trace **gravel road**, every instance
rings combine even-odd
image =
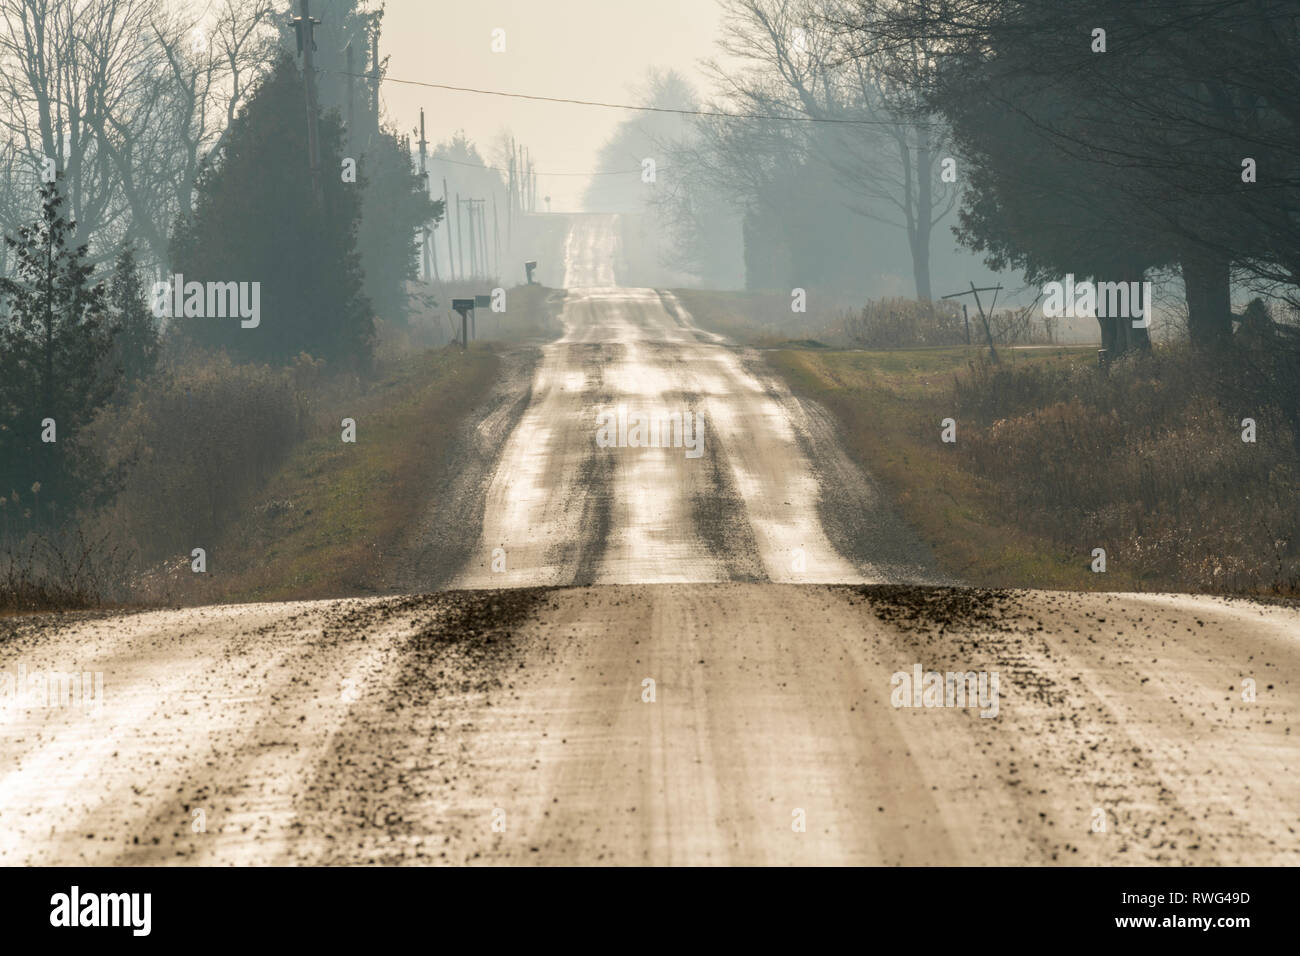
[[[569,236],[563,338],[511,358],[512,375],[465,437],[465,468],[438,491],[460,505],[416,526],[401,576],[411,596],[0,619],[0,863],[141,864],[599,863],[604,864],[1300,864],[1300,608],[1193,596],[982,590],[950,586],[871,480],[845,458],[826,414],[800,402],[751,355],[698,328],[670,294],[615,286],[618,251],[609,219],[581,217]],[[630,439],[632,415],[670,420],[675,411],[702,423],[698,457],[685,437],[642,448]]]

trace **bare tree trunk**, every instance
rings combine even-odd
[[[1122,347],[1116,334],[1116,328],[1117,320],[1111,316],[1098,316],[1097,320],[1100,328],[1102,348],[1106,351],[1108,357],[1113,358],[1119,354]]]
[[[930,301],[932,297],[930,266],[930,226],[928,218],[919,218],[916,229],[910,243],[915,285],[917,298],[923,301]]]
[[[1135,288],[1134,299],[1131,303],[1131,312],[1135,314],[1138,310],[1139,300],[1147,327],[1134,327],[1132,317],[1123,320],[1128,349],[1149,353],[1151,349],[1149,326],[1151,319],[1152,301],[1140,298],[1146,294],[1143,282],[1146,270],[1138,266],[1134,271],[1122,274],[1121,278],[1132,283],[1131,288]]]
[[[1129,301],[1129,315],[1098,317],[1098,321],[1101,326],[1103,346],[1112,359],[1133,351],[1149,351],[1151,346],[1148,328],[1134,327],[1133,322],[1140,307],[1149,320],[1150,303],[1142,300],[1142,284],[1145,274],[1145,267],[1124,262],[1115,271],[1115,276],[1135,291]],[[1099,310],[1102,304],[1098,301]]]
[[[916,186],[917,190],[915,224],[915,232],[911,245],[917,299],[930,302],[932,295],[930,265],[930,245],[933,209],[933,156],[927,130],[920,129],[920,140],[916,153]]]
[[[1183,255],[1182,267],[1188,310],[1189,335],[1194,345],[1209,348],[1221,348],[1231,340],[1230,264],[1226,257],[1210,253],[1190,252]]]

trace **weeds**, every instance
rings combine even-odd
[[[22,544],[9,547],[0,559],[0,613],[24,613],[97,607],[122,597],[120,548],[109,545],[107,536],[91,540],[78,531],[74,534],[57,536],[29,535]]]
[[[1210,357],[1185,347],[1169,347],[1152,356],[1134,356],[1114,364],[1105,376],[1093,365],[1076,362],[994,367],[978,360],[954,381],[953,399],[965,429],[957,450],[973,473],[994,481],[1011,502],[1021,525],[1081,554],[1102,546],[1110,563],[1121,562],[1146,584],[1195,591],[1295,593],[1300,584],[1300,478],[1295,441],[1281,395],[1267,380],[1251,375],[1252,359],[1244,354]],[[1256,421],[1257,441],[1242,441],[1243,418]]]

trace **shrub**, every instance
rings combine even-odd
[[[122,409],[107,411],[96,424],[97,438],[122,474],[122,490],[105,516],[123,533],[123,539],[147,561],[178,553],[185,554],[213,539],[218,529],[233,516],[247,495],[263,484],[303,434],[306,413],[295,379],[318,375],[318,364],[301,356],[290,369],[234,364],[223,353],[207,353],[164,369]]]
[[[1294,592],[1300,585],[1300,473],[1294,434],[1282,406],[1287,396],[1248,372],[1254,359],[1242,352],[1212,358],[1184,346],[1117,361],[1106,375],[1089,362],[993,366],[978,360],[953,385],[958,417],[966,425],[956,449],[974,472],[999,484],[1023,525],[1084,556],[1103,546],[1110,561],[1123,560],[1142,580],[1188,590]],[[1247,416],[1257,421],[1257,442],[1241,441],[1241,420]]]
[[[0,557],[0,612],[28,612],[79,609],[97,606],[123,595],[120,555],[117,549],[109,546],[106,539],[89,540],[79,532],[74,534],[46,535],[29,535],[19,544],[8,548]]]

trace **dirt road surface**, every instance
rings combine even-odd
[[[618,251],[607,219],[578,219],[569,240],[563,335],[530,364],[531,384],[485,434],[501,435],[500,451],[486,465],[454,590],[385,598],[0,619],[0,864],[414,863],[545,864],[1296,864],[1300,858],[1300,611],[1291,606],[1178,595],[1094,595],[940,587],[927,554],[838,448],[826,415],[796,400],[748,354],[697,328],[670,295],[615,286]],[[705,453],[689,459],[682,448],[598,448],[595,438],[599,411],[617,407],[702,413]],[[961,674],[962,696],[907,683],[915,673]]]
[[[749,581],[822,582],[938,581],[930,553],[905,526],[872,482],[848,461],[824,414],[801,404],[754,356],[726,346],[720,336],[698,328],[670,293],[613,287],[618,235],[608,217],[577,217],[569,239],[562,338],[545,347],[532,382],[530,403],[505,443],[486,492],[479,544],[451,586],[468,588],[542,585]],[[632,447],[631,419],[666,423],[676,414],[701,446],[691,455],[684,434],[660,427],[661,448]],[[597,430],[602,412],[612,417],[611,440],[627,430],[627,447],[600,447]]]
[[[1300,705],[1296,610],[1210,598],[735,583],[454,592],[421,597],[168,611],[55,624],[7,622],[0,664],[8,672],[102,672],[102,704],[10,707],[0,723],[0,863],[521,863],[1294,864],[1300,861]],[[999,673],[996,716],[981,717],[993,707],[894,707],[894,677],[922,669]],[[1255,699],[1243,701],[1245,680],[1255,681]]]

